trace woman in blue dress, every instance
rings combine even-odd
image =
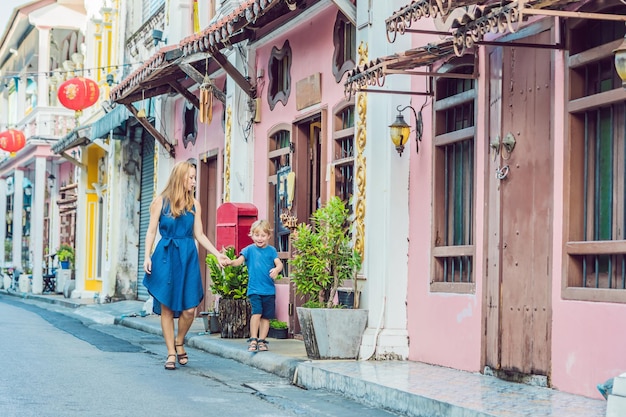
[[[176,368],[176,358],[180,365],[186,365],[189,359],[184,347],[184,339],[195,318],[195,310],[204,297],[198,253],[196,241],[211,253],[217,256],[221,265],[228,265],[229,259],[218,251],[204,233],[201,218],[201,206],[194,196],[196,183],[196,166],[187,160],[175,164],[165,188],[161,194],[155,198],[150,207],[150,219],[145,241],[146,249],[144,265],[145,275],[143,283],[153,298],[153,312],[161,316],[161,325],[168,354],[164,369],[172,370]],[[156,238],[157,226],[161,237],[152,253],[150,253]],[[174,318],[178,319],[177,333],[174,324]]]

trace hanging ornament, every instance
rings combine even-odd
[[[200,109],[199,121],[202,123],[210,124],[212,120],[213,94],[213,84],[211,80],[208,75],[208,57],[205,62],[205,73],[203,81],[199,87],[199,111]]]
[[[22,131],[14,129],[10,129],[1,133],[0,134],[0,149],[9,152],[12,157],[16,155],[14,154],[25,146],[26,140],[24,133]]]
[[[212,120],[213,94],[213,85],[207,74],[204,76],[203,83],[199,86],[200,91],[199,104],[200,111],[199,120],[202,123],[210,124]]]
[[[59,86],[58,91],[58,98],[60,103],[65,107],[76,111],[76,116],[79,117],[83,110],[91,106],[97,102],[99,97],[99,88],[96,82],[88,78],[80,77],[76,77],[66,81]]]

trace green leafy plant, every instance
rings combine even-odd
[[[291,236],[291,240],[294,251],[290,264],[290,276],[296,287],[296,293],[309,298],[304,307],[323,307],[330,308],[335,307],[334,300],[337,290],[346,279],[355,279],[357,273],[361,267],[361,258],[359,252],[354,249],[350,232],[351,224],[349,211],[345,204],[340,198],[335,196],[330,199],[326,205],[316,210],[311,217],[311,225],[299,224]]]
[[[247,267],[244,263],[240,266],[227,266],[221,269],[216,257],[214,254],[208,254],[205,261],[209,267],[211,278],[213,283],[210,288],[213,293],[219,295],[224,298],[237,299],[247,299],[248,271]],[[227,247],[224,254],[231,259],[237,259],[234,247]]]
[[[59,261],[62,262],[66,261],[70,262],[70,266],[73,267],[75,258],[75,255],[74,248],[68,244],[65,243],[60,245],[59,249],[57,251],[56,255]]]
[[[270,319],[270,324],[269,322],[270,328],[277,329],[286,329],[288,328],[288,324],[286,322],[275,319]]]

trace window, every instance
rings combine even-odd
[[[290,46],[288,41],[285,41],[282,50],[274,47],[272,51],[268,66],[269,83],[268,100],[271,110],[273,110],[276,104],[280,102],[284,105],[286,105],[290,94],[291,82],[290,72],[292,55]]]
[[[334,178],[332,185],[334,188],[333,194],[339,197],[345,202],[349,203],[354,191],[355,154],[354,137],[355,133],[354,122],[354,113],[355,109],[354,102],[344,103],[342,108],[335,109],[333,140],[334,145],[332,166]]]
[[[280,216],[288,211],[288,176],[291,171],[291,135],[289,130],[285,129],[281,129],[270,135],[269,140],[268,158],[269,162],[268,173],[268,190],[269,218],[271,219],[274,230],[274,245],[279,253],[279,257],[283,259],[282,253],[284,253],[285,260],[288,256],[289,246],[289,235],[290,231],[282,223]]]
[[[341,82],[344,73],[356,66],[356,28],[340,11],[337,15],[333,33],[334,50],[333,59],[333,74],[337,83]]]
[[[431,291],[466,292],[473,291],[473,285],[457,285],[460,284],[473,284],[474,256],[474,235],[473,230],[475,178],[474,174],[475,154],[475,83],[473,79],[458,79],[441,77],[437,82],[435,91],[434,188],[433,274],[431,284]],[[448,72],[470,74],[474,72],[473,65],[460,61]]]
[[[616,99],[614,93],[622,91],[621,81],[615,71],[612,52],[622,40],[626,31],[623,23],[603,21],[588,20],[570,28],[569,87],[569,145],[565,147],[567,156],[566,177],[569,203],[565,209],[570,212],[565,249],[567,259],[564,287],[564,298],[594,301],[626,302],[626,159],[626,143],[625,136],[626,108],[623,100]]]

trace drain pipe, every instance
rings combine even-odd
[[[371,354],[366,357],[361,357],[361,359],[359,360],[365,361],[369,360],[375,355],[377,347],[378,340],[380,332],[382,329],[382,325],[384,317],[384,314],[386,306],[386,296],[383,296],[382,303],[381,311],[378,324],[375,333],[373,346]]]

